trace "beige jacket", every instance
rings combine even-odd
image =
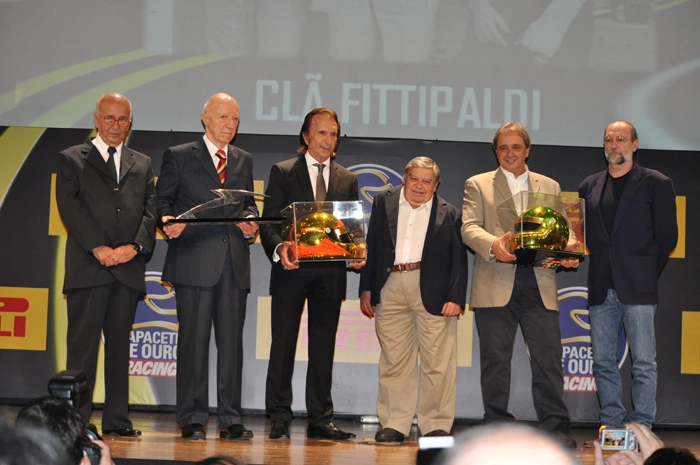
[[[507,304],[512,294],[516,270],[515,265],[499,262],[489,254],[493,241],[507,232],[508,228],[499,224],[496,206],[512,197],[506,178],[501,169],[472,176],[465,183],[463,206],[462,212],[463,224],[461,230],[462,239],[475,253],[474,266],[470,299],[470,305],[474,308],[501,307]],[[557,294],[556,273],[553,269],[536,268],[535,272],[541,297],[547,309],[557,311],[559,307]],[[558,183],[551,178],[529,171],[529,191],[553,195],[561,195],[561,189]]]

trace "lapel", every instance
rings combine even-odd
[[[226,176],[225,181],[222,187],[225,187],[229,182],[237,168],[238,162],[240,164],[241,158],[237,150],[232,145],[228,145],[227,155]]]
[[[192,154],[199,161],[207,175],[211,177],[217,184],[221,185],[218,175],[210,154],[202,137],[191,146]],[[228,159],[227,161],[227,178],[228,176]],[[229,148],[229,154],[231,151],[229,146]]]
[[[332,158],[329,158],[328,163],[329,184],[326,199],[336,199],[335,193],[336,195],[337,186],[339,182],[339,176],[338,165],[334,162]]]
[[[292,171],[299,183],[303,198],[294,200],[297,201],[313,202],[315,199],[306,162],[304,155],[300,155],[293,166]],[[326,197],[330,198],[330,186]]]
[[[635,162],[631,170],[620,199],[615,218],[611,236],[614,236],[624,217],[626,212],[637,192],[641,184],[642,170],[640,166]]]
[[[385,214],[388,221],[389,230],[394,250],[396,246],[397,231],[399,202],[401,194],[402,184],[392,189],[392,191],[387,195],[384,207],[385,209]]]
[[[116,183],[116,180],[112,179],[112,175],[109,171],[106,163],[104,159],[98,150],[91,141],[87,141],[81,148],[81,152],[85,158],[88,163],[94,167],[105,176],[110,179]]]
[[[135,162],[134,161],[132,153],[125,145],[122,145],[121,158],[120,162],[119,179],[120,183],[125,177],[127,172],[131,169]]]
[[[501,169],[494,170],[493,182],[494,190],[494,206],[497,206],[506,201],[510,201],[512,209],[515,210],[515,206],[512,200],[512,194],[506,178]]]
[[[591,188],[590,199],[592,205],[599,207],[601,202],[606,178],[608,173],[607,170],[600,173],[595,180]],[[595,211],[596,220],[600,225],[604,225],[602,210],[599,208],[587,208],[588,211]],[[601,226],[599,229],[604,234],[606,238],[609,238],[607,228]]]
[[[431,211],[423,249],[424,253],[433,242],[433,238],[439,230],[444,220],[446,213],[445,202],[435,193],[433,197]]]

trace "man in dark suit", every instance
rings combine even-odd
[[[272,263],[270,290],[272,297],[271,322],[272,338],[266,385],[266,410],[272,421],[270,439],[289,439],[289,424],[292,419],[292,378],[297,340],[304,303],[308,300],[308,322],[309,358],[306,383],[306,405],[309,417],[308,439],[352,439],[354,434],[341,431],[333,422],[333,404],[331,396],[332,371],[336,334],[342,302],[346,294],[346,266],[344,262],[319,262],[298,264],[289,237],[282,237],[283,225],[266,224],[261,226],[261,238],[266,252]],[[299,157],[275,164],[271,170],[263,216],[279,216],[282,209],[294,202],[337,201],[358,201],[358,186],[356,176],[332,160],[339,143],[340,125],[335,111],[325,108],[316,108],[306,115],[300,134]],[[348,266],[359,270],[365,262],[361,260],[351,260]],[[358,247],[365,247],[364,237]]]
[[[416,157],[406,165],[402,184],[381,193],[374,198],[367,239],[368,249],[367,264],[362,270],[360,286],[361,311],[369,318],[376,317],[376,329],[381,345],[379,365],[379,388],[377,412],[382,429],[375,436],[376,442],[401,442],[410,431],[418,399],[418,360],[420,352],[420,399],[418,405],[418,426],[423,436],[449,436],[453,424],[456,402],[457,348],[457,316],[465,306],[468,274],[467,253],[460,231],[462,223],[460,211],[435,194],[440,181],[440,171],[436,163],[428,157]]]
[[[168,221],[198,205],[217,198],[212,190],[216,188],[253,190],[252,159],[250,154],[230,144],[236,134],[240,116],[239,105],[231,96],[219,92],[208,99],[200,116],[205,129],[204,137],[191,143],[170,148],[164,153],[157,188],[156,202],[162,230],[169,238],[162,279],[173,284],[175,289],[179,330],[178,334],[177,409],[178,424],[182,429],[182,438],[206,439],[204,427],[209,416],[208,387],[208,360],[211,329],[213,323],[217,349],[217,407],[221,438],[249,440],[254,434],[242,425],[241,407],[242,337],[250,279],[249,238],[255,237],[258,227],[255,222],[215,225],[187,225]],[[237,218],[258,216],[258,211],[252,196],[244,196],[238,204],[221,207],[205,213],[216,218]]]
[[[104,333],[105,357],[105,403],[102,418],[103,435],[138,436],[142,433],[134,429],[128,417],[128,391],[129,339],[138,300],[145,296],[145,262],[154,248],[156,219],[154,178],[149,157],[125,147],[124,142],[132,122],[131,102],[121,94],[111,93],[102,96],[97,103],[94,120],[98,133],[92,141],[67,149],[58,155],[56,197],[61,217],[68,233],[66,245],[64,292],[67,298],[68,321],[66,369],[84,371],[88,380],[87,401],[80,408],[83,418],[89,422],[96,374],[100,335]]]
[[[623,404],[622,386],[617,357],[620,328],[624,326],[632,357],[632,401],[634,409],[628,420],[651,428],[656,412],[656,348],[654,320],[658,302],[658,280],[678,240],[675,194],[671,179],[654,170],[641,167],[633,159],[639,144],[638,133],[631,123],[619,120],[607,126],[604,136],[604,147],[608,169],[586,178],[579,187],[579,196],[585,200],[587,243],[590,253],[588,284],[588,300],[594,361],[593,368],[601,406],[600,419],[602,424],[611,427],[624,427],[626,410]]]

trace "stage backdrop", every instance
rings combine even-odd
[[[345,134],[354,137],[380,137],[477,141],[488,140],[503,122],[520,120],[541,144],[589,146],[588,131],[602,132],[602,125],[613,117],[633,120],[646,139],[643,147],[680,150],[700,150],[700,132],[696,130],[697,97],[700,93],[700,3],[696,0],[135,0],[114,2],[109,0],[0,0],[0,125],[76,128],[91,128],[94,103],[104,92],[122,92],[136,104],[138,129],[170,131],[199,131],[199,120],[193,119],[212,92],[226,91],[238,99],[244,118],[241,130],[253,134],[294,134],[310,108],[325,106],[338,110]]]
[[[66,304],[62,291],[65,232],[56,209],[54,193],[56,155],[61,149],[84,142],[92,133],[86,129],[50,129],[27,127],[0,127],[0,374],[0,400],[19,402],[46,394],[48,378],[65,367]],[[695,152],[642,150],[635,157],[642,165],[655,168],[673,178],[677,196],[680,241],[661,279],[661,299],[657,320],[659,382],[657,423],[665,425],[700,425],[700,294],[697,286],[699,245],[700,187],[696,180],[700,167],[700,158]],[[336,161],[357,173],[367,216],[375,193],[399,182],[407,160],[419,155],[430,156],[440,165],[443,177],[438,193],[456,206],[461,206],[465,178],[498,166],[489,144],[417,140],[342,138]],[[159,239],[146,273],[148,296],[139,306],[132,334],[131,355],[131,405],[172,407],[175,400],[177,325],[173,290],[159,279],[167,244]],[[338,332],[333,393],[337,414],[374,415],[376,411],[378,345],[373,324],[360,313],[357,292],[358,276],[352,272]],[[587,261],[576,271],[559,272],[562,340],[564,345],[565,399],[576,422],[598,422],[598,405],[592,371],[586,285]],[[252,413],[264,411],[264,387],[269,351],[270,300],[268,290],[270,264],[257,241],[251,248],[253,279],[244,334],[243,408]],[[606,169],[602,149],[540,145],[535,137],[528,166],[559,181],[563,190],[574,195],[580,182],[587,175]],[[483,416],[479,380],[478,336],[470,310],[459,319],[458,418],[473,420]],[[253,154],[255,190],[263,193],[271,165],[295,155],[297,136],[240,134],[235,144]],[[518,419],[534,420],[528,359],[522,339],[517,340],[514,358],[510,407]],[[152,157],[157,177],[164,148],[199,138],[202,133],[138,131],[132,131],[127,145]],[[294,410],[303,414],[307,340],[303,321],[294,379]],[[624,345],[620,347],[626,399],[629,404],[629,355]],[[598,129],[585,134],[591,145],[600,145],[602,133]],[[210,363],[210,405],[215,405],[213,358]],[[95,401],[103,401],[103,386],[100,378]]]

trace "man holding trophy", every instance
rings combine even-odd
[[[556,275],[555,269],[516,264],[516,256],[510,248],[511,231],[504,229],[499,221],[497,207],[523,191],[560,197],[561,189],[557,182],[545,176],[529,171],[526,163],[530,150],[530,138],[524,127],[518,123],[506,123],[496,131],[492,144],[499,166],[497,170],[472,176],[465,183],[463,210],[462,240],[475,252],[470,304],[475,310],[475,317],[480,340],[481,381],[486,423],[515,420],[514,416],[507,410],[510,390],[511,361],[517,329],[520,324],[529,351],[532,373],[533,399],[540,429],[550,432],[567,447],[576,448],[576,442],[569,434],[570,415],[562,398],[563,390],[562,350],[559,323]],[[562,266],[570,267],[576,265],[577,260],[562,260]]]
[[[287,231],[288,224],[261,224],[261,240],[272,265],[270,284],[272,339],[266,385],[266,411],[273,423],[269,435],[271,439],[289,439],[289,424],[292,419],[292,380],[297,342],[302,313],[306,302],[308,306],[308,366],[306,384],[306,405],[309,418],[308,439],[350,440],[356,436],[338,429],[333,422],[333,403],[331,395],[332,373],[336,334],[339,321],[341,305],[346,295],[346,265],[344,260],[306,262],[299,264],[295,244]],[[297,157],[278,163],[272,167],[267,188],[263,217],[277,217],[288,205],[298,202],[354,201],[359,199],[357,176],[336,163],[334,157],[339,143],[340,125],[335,111],[325,108],[316,108],[306,115],[300,134],[300,145]],[[350,268],[359,269],[365,264],[363,259],[349,261]],[[364,237],[357,237],[359,250],[365,250]],[[363,251],[355,256],[365,256]]]

